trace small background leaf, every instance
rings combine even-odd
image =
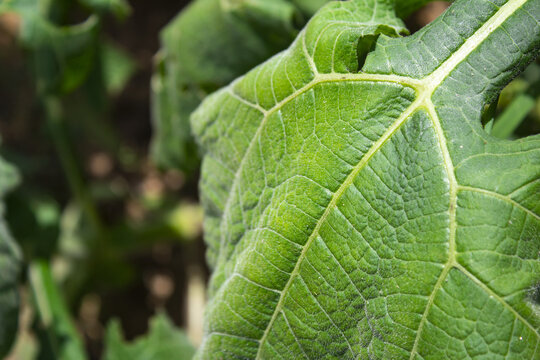
[[[121,20],[127,18],[131,13],[131,8],[129,4],[126,0],[79,0],[82,4],[90,8],[91,11],[102,15],[107,14],[114,14],[117,18]]]
[[[93,67],[95,59],[98,36],[98,21],[96,17],[90,17],[85,23],[66,27],[60,27],[55,25],[36,14],[23,15],[23,25],[20,37],[24,45],[32,50],[33,66],[38,82],[38,91],[46,93],[69,93],[85,82]]]
[[[18,278],[22,262],[21,254],[18,247],[12,238],[4,219],[4,196],[16,186],[19,182],[19,176],[17,170],[0,157],[0,358],[6,355],[9,351],[13,343],[18,328],[19,310]]]
[[[198,156],[191,134],[189,123],[189,116],[205,96],[219,88],[284,48],[294,39],[299,27],[321,6],[328,1],[295,1],[285,0],[273,1],[259,0],[253,1],[239,0],[196,0],[175,18],[161,33],[162,48],[157,56],[156,71],[152,81],[153,99],[152,103],[154,134],[152,145],[152,157],[160,167],[181,169],[190,172],[199,165]]]
[[[121,333],[121,324],[117,321],[111,321],[108,326],[106,338],[106,350],[104,360],[167,360],[172,359],[185,360],[189,360],[193,357],[195,350],[184,333],[179,330],[173,325],[171,321],[164,313],[160,313],[153,318],[150,323],[149,330],[147,335],[136,340],[131,344],[125,342]]]

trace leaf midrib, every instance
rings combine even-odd
[[[242,101],[262,112],[263,118],[244,154],[236,172],[229,196],[227,201],[222,219],[227,219],[226,215],[232,205],[232,199],[245,163],[247,156],[270,116],[293,99],[323,82],[367,81],[396,83],[416,89],[417,97],[376,143],[370,148],[333,196],[325,211],[317,223],[312,233],[306,242],[288,281],[281,293],[280,297],[272,316],[259,342],[257,359],[261,358],[261,351],[274,322],[282,309],[284,299],[294,279],[299,272],[300,266],[311,244],[319,234],[319,229],[336,205],[342,195],[358,174],[374,155],[410,117],[416,111],[422,109],[427,110],[432,120],[444,161],[445,169],[448,177],[450,198],[449,215],[450,219],[449,252],[448,259],[430,296],[419,326],[410,359],[414,358],[424,324],[436,294],[450,270],[456,266],[455,255],[455,244],[457,196],[458,186],[455,176],[454,169],[446,143],[446,138],[431,99],[434,92],[452,71],[474,51],[483,41],[497,29],[519,8],[528,0],[510,0],[504,5],[470,37],[446,60],[432,73],[421,80],[394,75],[362,74],[317,74],[315,68],[313,80],[287,97],[282,100],[269,110],[265,111],[257,104],[252,104],[246,100]],[[538,334],[524,318],[518,317],[523,321]],[[511,308],[503,299],[497,298],[507,307]],[[222,231],[221,247],[225,238]],[[232,96],[242,98],[231,91]],[[225,253],[221,250],[220,254]]]

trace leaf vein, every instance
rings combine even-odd
[[[489,295],[496,299],[500,303],[516,317],[520,321],[532,331],[535,335],[537,339],[540,339],[540,335],[535,327],[529,322],[499,295],[485,284],[461,264],[455,262],[454,266],[470,279]]]

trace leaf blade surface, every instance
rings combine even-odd
[[[206,238],[215,270],[212,280],[205,341],[198,355],[203,358],[222,355],[233,358],[318,357],[337,358],[473,358],[477,356],[535,358],[539,323],[530,293],[540,277],[537,203],[540,156],[538,135],[515,142],[497,140],[483,132],[479,120],[484,104],[539,51],[538,1],[458,1],[436,22],[408,38],[395,37],[405,30],[383,1],[376,8],[361,1],[329,4],[313,19],[288,51],[275,57],[207,100],[191,119],[197,136],[206,151],[201,185],[206,209]],[[369,53],[360,73],[356,48],[369,36],[379,36],[374,51]],[[475,305],[487,311],[473,311]]]

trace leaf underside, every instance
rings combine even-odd
[[[394,12],[392,1],[360,0],[330,3],[312,19],[290,48],[206,99],[192,117],[192,127],[204,151],[201,188],[206,213],[205,228],[209,262],[214,269],[206,318],[205,337],[196,357],[205,359],[346,358],[375,359],[539,359],[540,323],[537,285],[540,281],[540,135],[514,141],[496,139],[483,130],[480,120],[484,105],[490,103],[505,85],[537,55],[540,44],[540,0],[459,0],[431,24],[409,37],[398,37],[406,31]]]

